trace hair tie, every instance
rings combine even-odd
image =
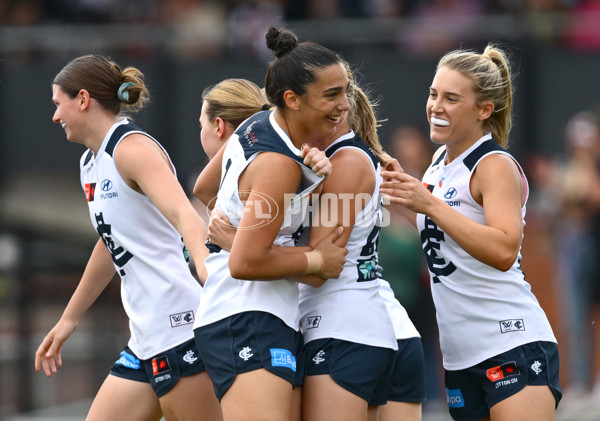
[[[129,102],[129,92],[124,90],[130,87],[135,86],[135,82],[124,82],[119,87],[117,95],[118,99],[127,103]]]
[[[282,50],[283,54],[287,54],[291,52],[297,45],[298,44],[294,43],[283,47]]]
[[[266,103],[262,106],[261,110],[264,111],[269,110],[271,107],[271,105],[267,103]]]

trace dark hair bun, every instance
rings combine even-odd
[[[276,57],[280,58],[294,49],[298,44],[298,38],[293,32],[283,29],[278,29],[272,26],[268,30],[265,36],[266,40],[266,44],[269,49],[273,51]]]

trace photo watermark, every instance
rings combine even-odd
[[[216,207],[229,219],[228,226],[232,225],[239,229],[258,229],[276,221],[281,221],[281,227],[290,226],[300,219],[302,226],[308,226],[333,227],[338,226],[349,227],[368,227],[372,226],[385,227],[390,225],[390,213],[386,206],[390,204],[389,197],[379,194],[376,201],[372,200],[372,195],[365,193],[354,194],[350,193],[315,193],[302,197],[296,194],[285,194],[282,206],[267,194],[254,191],[239,191],[240,201],[234,204],[228,203],[227,208],[222,208],[218,202],[217,197],[213,199],[207,208],[208,218],[212,217],[210,207]],[[243,226],[239,227],[241,219],[245,219]],[[219,219],[212,219],[216,223],[220,223]],[[354,223],[351,222],[354,216]]]

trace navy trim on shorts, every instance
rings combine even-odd
[[[490,417],[489,409],[494,405],[521,391],[527,385],[548,385],[554,396],[557,408],[562,396],[562,392],[559,380],[559,364],[558,345],[553,342],[538,341],[519,346],[484,361],[472,367],[463,370],[451,371],[445,370],[445,378],[447,397],[450,414],[455,421],[470,421]]]
[[[385,390],[377,388],[378,384],[386,381],[390,375],[395,353],[394,349],[366,345],[332,338],[325,338],[311,341],[305,344],[305,354],[306,376],[328,374],[338,385],[374,405],[382,405],[387,402]]]
[[[217,397],[220,401],[234,381],[238,374],[264,369],[291,383],[292,387],[303,384],[304,372],[302,360],[303,339],[301,332],[293,329],[288,326],[278,317],[270,313],[258,311],[249,311],[236,314],[210,324],[194,329],[195,339],[201,356],[205,363],[213,384]]]
[[[149,383],[158,397],[160,398],[173,388],[179,379],[179,378],[194,375],[206,371],[204,364],[197,351],[194,339],[190,339],[182,344],[160,353],[149,359],[140,360],[128,346],[121,352],[120,356],[111,369],[109,374],[130,380]]]
[[[387,380],[380,382],[377,387],[376,395],[385,394],[387,401],[404,402],[415,402],[420,403],[426,401],[425,361],[421,338],[415,336],[414,338],[400,339],[397,341],[398,347],[389,370],[391,374]],[[369,402],[370,405],[376,405],[379,403],[373,402]]]

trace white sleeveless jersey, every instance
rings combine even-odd
[[[133,124],[124,119],[114,125],[107,134],[96,156],[89,150],[83,154],[80,165],[82,186],[85,192],[93,225],[110,252],[117,272],[121,279],[121,295],[124,308],[129,320],[131,336],[128,345],[139,358],[146,359],[193,338],[194,313],[200,300],[202,289],[190,271],[186,257],[187,253],[179,233],[160,212],[147,196],[133,190],[121,178],[114,162],[114,153],[120,141],[130,133],[142,133],[156,142],[152,137]]]
[[[498,354],[531,341],[556,341],[547,318],[525,279],[520,265],[521,257],[520,253],[511,268],[505,272],[496,269],[477,260],[469,255],[424,214],[417,214],[417,223],[430,274],[432,295],[436,310],[444,368],[448,370],[458,370],[467,368]],[[486,224],[483,208],[472,198],[469,187],[472,175],[481,159],[490,154],[501,153],[512,158],[522,175],[525,189],[528,196],[528,185],[522,170],[511,155],[499,146],[488,134],[449,164],[445,165],[445,150],[424,174],[423,183],[433,194],[457,211],[480,224]],[[526,209],[524,204],[522,208],[523,224]]]
[[[238,186],[240,175],[260,152],[275,152],[283,154],[296,161],[302,169],[302,181],[298,193],[286,198],[287,208],[282,210],[264,209],[265,224],[270,220],[272,211],[285,211],[285,219],[273,244],[283,246],[294,246],[308,207],[310,193],[322,181],[323,177],[319,177],[308,167],[302,164],[301,151],[295,147],[287,135],[276,123],[272,112],[264,111],[256,114],[241,124],[229,140],[222,158],[221,183],[215,206],[221,208],[228,217],[233,226],[237,228],[244,212],[244,204],[240,199],[240,192]],[[261,311],[273,314],[295,330],[299,329],[297,322],[298,312],[298,282],[286,280],[240,280],[232,277],[228,268],[229,252],[210,244],[211,252],[205,262],[208,273],[194,328],[207,325],[235,314],[250,311]]]
[[[391,318],[384,299],[380,293],[381,268],[378,259],[377,247],[382,215],[379,191],[381,180],[378,158],[359,137],[350,132],[336,141],[325,150],[326,154],[329,158],[342,148],[357,149],[369,157],[377,181],[373,194],[367,197],[368,203],[356,216],[355,223],[346,246],[348,252],[341,275],[336,279],[328,279],[320,288],[316,288],[300,283],[300,323],[306,343],[320,338],[334,338],[374,346],[397,349],[397,342]],[[327,198],[322,198],[321,203]]]

